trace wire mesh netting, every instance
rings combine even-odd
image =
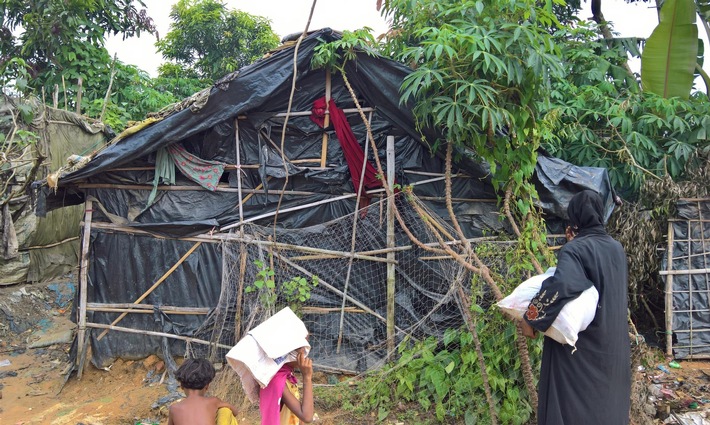
[[[361,373],[379,366],[388,359],[387,310],[388,263],[394,267],[395,286],[394,343],[398,344],[405,339],[420,340],[430,336],[442,337],[446,329],[460,327],[464,322],[457,290],[462,287],[470,297],[471,275],[460,263],[445,255],[436,255],[413,243],[396,221],[394,225],[394,244],[387,245],[387,200],[374,203],[356,213],[313,227],[302,229],[277,229],[248,224],[222,245],[223,265],[222,290],[220,301],[198,333],[197,337],[213,342],[209,348],[193,346],[193,350],[210,350],[196,355],[207,355],[217,360],[247,332],[284,306],[289,305],[300,315],[310,332],[311,356],[321,370]],[[395,197],[397,207],[410,232],[423,244],[439,246],[431,227],[454,243],[455,232],[442,220],[429,213],[423,203],[400,194]],[[416,202],[418,208],[412,208],[411,201]]]

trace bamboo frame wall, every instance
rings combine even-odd
[[[710,359],[710,327],[707,323],[710,316],[710,217],[703,217],[703,210],[710,208],[710,198],[681,199],[697,205],[698,217],[690,219],[678,218],[669,220],[667,234],[668,243],[666,269],[659,273],[665,277],[665,314],[666,336],[666,355],[674,356],[674,349],[688,350],[689,355],[678,358],[697,359]],[[687,295],[688,303],[687,308],[682,308],[674,303],[674,294]],[[688,334],[689,344],[673,343],[673,334]],[[683,223],[686,230],[685,235],[679,235],[674,230],[674,224]],[[687,321],[687,327],[678,325],[677,316],[684,316]],[[706,317],[705,322],[699,324],[695,317]],[[687,288],[681,287],[680,281],[687,282]],[[704,267],[696,267],[701,261]],[[701,247],[699,252],[693,249]],[[700,285],[694,285],[700,280]]]

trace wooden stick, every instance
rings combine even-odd
[[[441,173],[428,172],[411,170],[404,170],[402,171],[406,174],[410,174],[436,177],[437,176],[441,177],[445,177],[445,174]],[[452,178],[459,178],[468,179],[473,178],[469,176],[460,172],[452,176]]]
[[[132,304],[138,304],[142,301],[168,277],[174,271],[188,258],[190,254],[196,250],[203,242],[197,242],[166,272],[145,292]],[[128,313],[123,313],[111,323],[111,327],[115,325],[123,319]],[[101,340],[108,332],[109,328],[106,328],[97,338],[97,340]]]
[[[317,255],[309,255],[297,256],[289,257],[290,260],[295,261],[310,261],[315,260],[332,259],[339,258],[341,257],[337,255],[327,254],[319,254]]]
[[[673,274],[669,273],[673,270],[673,241],[674,235],[672,223],[668,223],[667,245],[668,249],[667,260],[667,265],[668,273],[666,278],[665,297],[665,314],[666,336],[666,354],[672,357],[672,329],[673,307],[673,301],[672,297],[673,289]]]
[[[669,270],[665,271],[663,270],[659,271],[659,275],[669,275],[667,276],[676,275],[683,275],[702,274],[706,274],[710,273],[710,268],[703,269],[699,269],[681,270]],[[706,255],[708,254],[703,254]]]
[[[127,185],[113,184],[91,183],[83,183],[76,185],[77,188],[90,189],[106,189],[129,190],[152,190],[152,186],[144,185]],[[206,191],[206,189],[198,185],[181,186],[173,185],[160,185],[157,190],[166,191]],[[322,193],[315,192],[284,190],[270,189],[268,195],[279,194],[301,196],[322,195]],[[247,193],[251,195],[258,194],[266,194],[266,191],[262,189],[263,184],[259,184],[255,189],[241,189],[242,193]],[[234,192],[239,193],[239,189],[230,187],[226,185],[219,185],[214,190],[218,192]],[[243,198],[247,201],[251,196]]]
[[[300,116],[308,116],[312,115],[312,111],[299,111],[295,112],[283,113],[278,113],[272,116],[272,118],[284,118],[288,115],[289,117]],[[342,110],[343,113],[348,114],[354,114],[359,113],[358,108],[347,108]],[[360,109],[364,112],[371,112],[377,109],[370,107],[366,107]],[[243,120],[248,119],[247,115],[241,115],[237,118]]]
[[[235,150],[237,169],[237,184],[239,204],[238,203],[239,219],[239,223],[243,222],[244,214],[243,216],[242,185],[241,175],[242,173],[241,166],[240,149],[239,128],[238,121],[236,118],[234,121],[235,135]]]
[[[305,314],[327,314],[341,311],[341,307],[334,307],[330,308],[322,307],[311,307],[305,306],[300,309]],[[367,313],[363,310],[355,307],[345,307],[344,311],[348,313]]]
[[[259,193],[265,193],[266,192],[260,189],[263,187],[263,183],[260,183],[255,189],[248,194],[245,198],[241,200],[240,204],[245,204],[254,194]],[[270,176],[268,177],[267,178],[267,185],[269,183],[272,177]],[[244,189],[243,189],[243,191],[248,191]]]
[[[90,308],[87,308],[87,311],[105,312],[112,313],[124,313],[131,314],[129,313],[144,314],[153,314],[152,310],[126,308],[94,307]],[[183,315],[205,315],[209,313],[209,310],[200,312],[190,311],[175,310],[165,307],[161,307],[160,311],[166,314]],[[177,307],[178,309],[181,307]]]
[[[224,241],[241,242],[259,245],[265,245],[274,244],[278,247],[309,252],[323,253],[325,251],[324,255],[337,257],[348,256],[351,254],[342,252],[323,250],[316,248],[293,245],[247,238],[229,233],[204,234],[191,237],[175,238],[154,234],[135,228],[105,223],[96,222],[92,224],[93,228],[102,230],[123,232],[123,233],[144,235],[160,239],[172,239],[196,242],[217,243]],[[355,253],[364,260],[382,261],[381,258],[371,256],[386,253],[390,251],[405,251],[413,249],[413,245],[401,245],[390,250],[386,248],[375,250]],[[514,241],[496,241],[494,237],[479,237],[477,238],[469,238],[468,242],[482,242],[504,244],[514,243]],[[448,241],[444,245],[459,245],[462,241]],[[430,242],[422,245],[429,246],[439,246],[439,242]]]
[[[110,308],[127,309],[152,311],[157,307],[162,311],[169,310],[177,310],[199,314],[208,313],[211,309],[207,307],[192,307],[170,306],[158,306],[147,304],[117,303],[87,303],[87,309]]]
[[[295,159],[290,161],[290,162],[295,164],[302,163],[319,163],[322,161],[318,158],[311,158],[309,159]],[[319,169],[329,169],[331,168],[324,166],[326,165],[322,165]]]
[[[50,248],[56,246],[79,239],[78,235],[77,237],[73,237],[65,239],[61,241],[45,245],[37,246],[30,246],[26,248],[26,250],[39,249]]]
[[[487,199],[465,198],[450,198],[454,201],[460,202],[483,203],[497,203],[497,199]],[[422,196],[418,196],[419,199],[424,200],[436,201],[443,202],[445,201],[445,197]]]
[[[155,166],[138,166],[134,167],[122,167],[112,168],[105,171],[106,172],[111,172],[134,171],[150,171],[155,170]],[[224,164],[224,170],[235,170],[240,168],[243,169],[249,168],[250,169],[258,169],[260,165],[256,164],[242,164],[238,166],[235,164]],[[76,125],[71,123],[66,123],[69,124]]]
[[[278,144],[270,138],[268,134],[263,130],[262,130],[258,133],[271,144],[279,154],[283,160],[287,162],[291,162],[291,161],[282,151]]]
[[[304,246],[300,246],[278,242],[269,242],[267,245],[282,249],[290,249],[299,251],[320,253],[333,255],[339,257],[352,258],[356,259],[395,264],[399,264],[397,260],[377,257],[367,255],[363,255],[355,253],[346,252],[322,249]]]
[[[80,284],[79,295],[79,308],[77,344],[79,351],[77,358],[78,362],[77,378],[80,380],[83,374],[83,359],[86,355],[85,347],[86,329],[86,313],[88,278],[88,252],[90,243],[90,239],[92,216],[92,200],[85,200],[85,214],[83,226],[79,284]]]
[[[320,163],[320,167],[325,167],[327,158],[328,146],[328,134],[326,130],[330,123],[329,113],[325,113],[324,122],[322,138],[322,145]],[[330,69],[326,69],[325,82],[325,92],[326,112],[330,112],[329,111],[329,102],[331,99],[331,74]]]
[[[55,84],[54,86],[53,97],[53,107],[56,109],[58,109],[58,100],[59,88],[58,84]]]
[[[396,279],[395,272],[395,266],[390,261],[387,265],[386,283],[387,319],[387,351],[389,355],[395,351],[395,283]],[[394,136],[387,136],[386,158],[387,160],[387,179],[386,184],[389,184],[390,194],[394,192],[395,156],[395,149]],[[394,201],[394,195],[388,196],[387,203],[387,223],[386,238],[387,248],[395,248],[394,213],[395,204]],[[387,252],[387,259],[393,261],[395,257],[394,251]]]
[[[103,324],[87,322],[85,326],[92,328],[105,329],[104,333],[110,330],[129,333],[139,334],[149,336],[156,336],[182,340],[191,343],[195,343],[205,345],[214,345],[220,348],[230,349],[233,347],[225,345],[189,337],[161,332],[142,330]]]
[[[241,242],[240,247],[240,264],[239,285],[237,295],[237,302],[235,316],[235,339],[237,340],[241,339],[241,320],[242,312],[243,294],[245,282],[247,259],[247,250],[245,245]]]
[[[346,199],[352,198],[356,196],[355,194],[349,194],[337,197],[323,200],[304,205],[302,205],[284,209],[277,213],[282,213],[295,211],[303,209],[311,208],[318,205],[330,203],[335,202]],[[222,231],[228,230],[232,228],[238,227],[246,223],[256,221],[265,218],[273,216],[277,214],[276,211],[259,215],[245,220],[241,223],[237,223],[223,227],[222,226]]]

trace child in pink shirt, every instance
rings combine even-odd
[[[259,406],[262,417],[261,425],[300,425],[300,423],[311,423],[314,415],[312,376],[313,371],[312,360],[307,357],[304,348],[299,348],[297,352],[297,360],[283,365],[265,388],[261,389]],[[303,397],[299,401],[298,394],[297,381],[293,373],[294,366],[300,370],[303,378]]]

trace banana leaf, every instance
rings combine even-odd
[[[642,87],[644,91],[653,92],[667,98],[676,97],[688,98],[693,84],[695,66],[697,62],[698,32],[696,24],[696,6],[694,0],[666,0],[663,4],[660,15],[660,22],[648,39],[642,53],[641,70]]]

